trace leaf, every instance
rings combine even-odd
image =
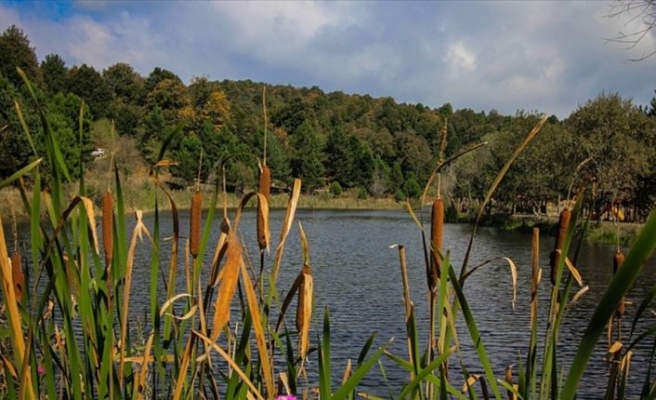
[[[583,287],[583,281],[581,276],[579,272],[568,257],[566,257],[565,262],[570,272],[576,281],[579,286],[579,287]]]
[[[222,276],[215,305],[213,325],[211,339],[216,341],[229,320],[230,314],[230,304],[235,292],[239,275],[239,269],[242,258],[242,248],[233,230],[228,235],[226,244],[227,248],[226,253],[226,260],[223,267]]]
[[[255,332],[255,336],[260,360],[260,364],[262,368],[262,373],[264,376],[267,393],[274,393],[274,387],[272,365],[272,361],[269,356],[263,324],[260,314],[259,305],[256,294],[246,268],[245,263],[241,262],[241,274],[245,290],[253,328]]]
[[[292,187],[292,191],[287,205],[286,212],[283,222],[278,246],[276,252],[273,266],[271,274],[271,281],[275,284],[278,274],[282,257],[282,254],[287,237],[291,229],[301,191],[301,179],[294,179]]]
[[[638,235],[633,245],[626,256],[621,268],[616,272],[607,289],[599,302],[585,331],[572,363],[561,395],[562,399],[569,400],[575,398],[577,388],[586,366],[591,356],[595,346],[603,332],[607,323],[615,312],[622,298],[629,290],[644,266],[644,261],[652,255],[656,246],[656,211],[652,211],[647,221]]]
[[[39,158],[26,166],[22,168],[7,178],[0,182],[0,189],[1,189],[11,184],[16,180],[22,176],[25,175],[41,163],[43,159]]]

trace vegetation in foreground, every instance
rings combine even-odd
[[[176,203],[158,175],[173,162],[160,155],[152,167],[152,183],[166,198],[172,210],[173,232],[160,232],[159,201],[155,198],[155,225],[151,232],[142,224],[140,211],[135,212],[137,224],[131,233],[126,229],[126,211],[120,169],[114,165],[110,182],[102,195],[102,219],[97,229],[93,204],[81,178],[76,196],[69,198],[64,186],[72,178],[45,112],[39,111],[46,139],[45,153],[35,153],[35,160],[0,183],[0,187],[16,184],[30,218],[31,249],[22,255],[0,227],[0,268],[2,284],[1,398],[189,398],[260,399],[311,397],[343,399],[361,395],[357,386],[381,357],[388,357],[408,372],[408,381],[392,399],[503,398],[574,399],[584,370],[607,325],[611,327],[609,374],[605,398],[624,398],[631,388],[627,387],[633,347],[640,342],[652,343],[656,329],[634,331],[625,339],[615,330],[624,315],[624,297],[656,246],[656,213],[652,213],[628,254],[618,253],[614,256],[615,276],[591,318],[573,360],[564,359],[557,346],[560,329],[570,306],[584,293],[576,266],[573,240],[585,200],[586,178],[573,177],[581,189],[560,215],[558,235],[550,257],[549,283],[535,260],[533,264],[530,343],[516,374],[510,366],[503,377],[496,374],[463,290],[468,278],[486,265],[468,265],[476,234],[474,229],[459,273],[450,262],[450,250],[443,249],[444,200],[440,197],[443,167],[449,162],[441,145],[438,164],[429,178],[423,198],[436,181],[437,195],[433,202],[429,232],[413,212],[423,242],[430,315],[427,338],[420,338],[407,280],[404,247],[398,247],[407,327],[408,355],[393,354],[370,338],[346,365],[340,382],[333,381],[330,316],[326,307],[317,339],[310,335],[314,305],[310,245],[301,228],[302,259],[298,261],[298,276],[289,288],[277,288],[281,262],[301,191],[301,180],[294,180],[277,244],[269,230],[269,196],[271,172],[265,157],[257,162],[260,172],[259,189],[245,195],[233,215],[224,207],[222,216],[215,216],[221,191],[217,189],[209,199],[198,189],[191,200],[189,236],[181,238]],[[136,339],[130,298],[135,249],[148,244],[151,251],[150,305],[143,344]],[[475,229],[511,165],[547,122],[544,117],[507,159],[488,190],[477,214]],[[238,237],[240,220],[249,199],[257,200],[257,244],[242,243]],[[469,335],[478,356],[477,366],[463,364],[460,343],[464,335]],[[550,285],[549,314],[538,315],[536,292]],[[656,382],[647,368],[640,398],[656,397]],[[656,297],[656,288],[639,305],[631,324],[633,329]],[[261,255],[259,262],[247,259],[244,249],[247,245],[257,245]],[[208,240],[219,219],[222,234],[215,245]],[[170,263],[163,265],[164,239],[170,239]],[[273,264],[265,265],[264,251],[275,248]],[[455,321],[461,317],[466,323],[465,332],[458,332]],[[203,224],[200,209],[209,201],[208,213]],[[514,282],[516,273],[515,263],[507,259]],[[540,320],[546,320],[546,332],[539,332]],[[45,207],[47,218],[41,219],[40,208]],[[31,180],[31,198],[25,182]],[[181,274],[183,291],[177,290]],[[454,386],[460,377],[464,387]],[[467,373],[475,368],[483,374]],[[538,254],[537,239],[532,248]]]

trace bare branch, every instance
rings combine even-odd
[[[638,20],[643,27],[633,32],[627,33],[620,31],[615,38],[606,39],[607,42],[613,42],[625,45],[625,50],[630,50],[636,48],[641,41],[656,27],[656,0],[616,0],[609,13],[606,17],[611,18],[621,17],[626,15],[630,17],[624,25],[626,26],[636,23]],[[637,58],[632,58],[628,61],[642,61],[656,54],[656,50],[647,53],[643,52],[641,56]]]

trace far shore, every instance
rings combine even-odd
[[[353,194],[347,193],[341,196],[333,196],[329,194],[311,195],[302,194],[299,199],[297,209],[324,210],[382,210],[399,211],[406,210],[406,203],[396,201],[392,198],[375,198],[359,199]],[[145,189],[143,185],[140,189],[127,189],[123,191],[126,213],[131,214],[138,210],[148,213],[154,211],[156,195],[159,210],[172,210],[171,199],[179,211],[189,209],[193,192],[185,190],[170,191],[171,200],[161,190]],[[617,232],[620,234],[619,246],[631,245],[643,224],[621,223],[617,225],[611,222],[605,221],[600,223],[592,222],[586,240],[593,242],[609,244],[617,244]],[[484,220],[481,224],[507,230],[520,230],[529,231],[536,226],[542,231],[550,234],[555,232],[558,220],[557,214],[540,216],[526,215],[507,217],[503,219]],[[0,215],[5,226],[13,220],[19,221],[27,219],[28,214],[25,212],[19,192],[14,188],[5,188],[0,191]],[[285,209],[290,195],[282,193],[270,196],[270,209]],[[229,193],[225,198],[225,204],[232,210],[239,205],[242,197]],[[100,202],[103,193],[94,193],[91,197],[94,202],[96,215],[101,216]],[[204,192],[203,208],[208,207],[214,194],[210,192]],[[224,203],[224,197],[220,193],[217,198],[217,209],[221,209]],[[464,223],[471,223],[466,217],[459,216],[458,221]],[[247,207],[255,208],[255,200],[251,199]],[[41,215],[45,216],[45,209],[42,205]],[[71,191],[71,200],[75,192]]]

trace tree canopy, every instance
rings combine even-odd
[[[113,121],[118,135],[132,138],[145,161],[154,162],[168,133],[179,127],[177,136],[169,143],[167,157],[180,163],[171,172],[189,185],[198,175],[200,155],[202,150],[201,180],[208,182],[221,175],[221,166],[225,166],[230,187],[236,190],[252,189],[256,183],[257,161],[264,159],[264,131],[267,131],[267,162],[278,185],[288,184],[293,176],[302,178],[306,192],[327,188],[334,182],[344,189],[375,196],[417,197],[437,163],[442,128],[447,130],[445,158],[484,140],[490,144],[453,162],[443,173],[442,195],[456,205],[483,198],[487,188],[512,152],[541,116],[520,111],[514,115],[455,108],[448,102],[437,108],[396,102],[392,97],[374,98],[366,94],[326,93],[317,87],[300,88],[249,81],[211,80],[203,75],[186,84],[173,72],[159,66],[144,78],[129,63],[117,62],[101,72],[86,64],[67,66],[58,54],[48,54],[40,65],[24,32],[12,25],[0,37],[0,129],[2,158],[10,161],[0,166],[0,179],[31,160],[43,139],[35,108],[15,70],[18,65],[35,84],[38,94],[67,153],[72,171],[89,160],[90,148],[102,145],[102,138],[90,131],[93,120]],[[621,201],[639,208],[649,208],[656,199],[656,169],[651,161],[656,158],[656,99],[648,109],[616,94],[602,92],[561,121],[553,115],[531,145],[521,154],[498,189],[495,204],[512,210],[520,204],[538,204],[566,196],[573,181],[593,181],[598,201]],[[20,103],[27,124],[36,139],[35,149],[25,140],[13,101]],[[82,137],[77,120],[82,102],[86,105]],[[262,88],[266,88],[266,103],[263,108]],[[585,169],[576,168],[586,160]]]

